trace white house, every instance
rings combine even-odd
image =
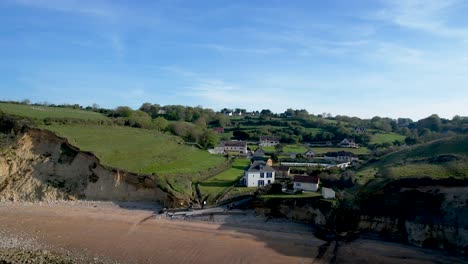
[[[260,141],[259,145],[262,146],[275,146],[279,144],[280,142],[278,138],[270,136],[260,136]]]
[[[300,190],[314,192],[318,190],[320,180],[318,176],[296,175],[298,176],[294,176],[294,190]]]
[[[355,144],[355,140],[350,138],[346,138],[342,140],[338,145],[339,147],[354,148],[359,148],[359,146],[356,142]]]
[[[213,152],[217,153],[236,152],[240,153],[241,154],[246,154],[247,152],[247,143],[243,141],[224,141],[219,144],[219,145],[215,147]]]
[[[364,127],[355,127],[354,130],[355,133],[366,133],[366,128]]]
[[[322,193],[321,193],[324,198],[327,199],[334,199],[335,197],[335,191],[332,190],[334,189],[323,187],[322,188]]]
[[[309,159],[311,159],[315,157],[315,153],[310,149],[304,153],[304,156]]]
[[[275,170],[264,161],[255,161],[244,171],[244,176],[241,180],[242,184],[248,187],[252,187],[263,186],[273,183],[275,180]]]
[[[336,152],[328,152],[324,155],[323,159],[329,160],[333,160],[339,162],[351,162],[359,160],[357,159],[359,158],[355,157],[353,153],[344,151],[340,151]]]

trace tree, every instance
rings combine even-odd
[[[153,120],[153,124],[156,130],[157,129],[159,131],[165,131],[169,123],[164,117],[157,117],[157,118]]]
[[[263,109],[260,113],[261,116],[264,117],[269,117],[273,115],[273,113],[268,109]]]
[[[217,133],[210,129],[205,129],[199,138],[199,142],[198,143],[205,149],[212,147],[214,147],[218,144],[219,140]]]
[[[277,144],[275,147],[275,151],[278,152],[282,152],[284,147],[282,144]]]
[[[128,116],[128,121],[130,125],[130,126],[142,128],[151,128],[152,124],[152,120],[150,116],[146,113],[140,110],[139,110],[132,112],[129,118]]]
[[[130,117],[133,111],[130,107],[126,106],[120,106],[116,108],[114,114],[117,117]]]
[[[21,101],[21,105],[22,104],[28,105],[32,103],[31,102],[29,99],[25,99]]]

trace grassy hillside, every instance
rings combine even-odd
[[[44,126],[43,128],[50,130],[59,135],[68,139],[72,144],[77,146],[86,151],[90,151],[96,154],[105,165],[123,169],[134,172],[148,174],[154,173],[166,179],[173,189],[180,192],[186,192],[190,190],[192,178],[196,180],[199,174],[223,165],[225,162],[225,158],[217,155],[212,155],[207,152],[191,147],[179,143],[177,137],[149,130],[118,126],[76,125],[55,125],[51,126]]]
[[[391,153],[383,157],[378,161],[367,165],[360,169],[357,174],[363,181],[376,177],[420,177],[429,176],[433,178],[440,178],[451,177],[464,178],[468,177],[468,135],[464,135],[436,141],[411,147],[397,152]]]
[[[244,173],[244,169],[249,165],[250,161],[249,159],[236,159],[233,164],[231,168],[201,183],[200,184],[200,190],[203,197],[209,195],[208,202],[214,202],[217,195],[222,193],[225,189],[231,186],[237,182],[241,179]]]
[[[377,133],[373,135],[372,135],[371,139],[369,143],[372,144],[392,143],[395,141],[404,141],[405,137],[405,136],[394,133]]]
[[[54,118],[68,118],[72,119],[93,120],[108,120],[108,117],[99,113],[77,109],[65,108],[54,107],[38,106],[18,104],[4,103],[0,103],[0,110],[5,113],[17,116],[31,118],[35,119]]]

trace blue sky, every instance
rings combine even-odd
[[[270,109],[282,113],[286,108],[305,109],[316,114],[326,112],[367,118],[372,116],[407,117],[418,119],[436,113],[443,117],[452,118],[455,114],[468,116],[468,1],[449,0],[437,1],[416,0],[324,1],[188,1],[170,0],[166,1],[2,0],[0,4],[0,100],[21,100],[27,98],[34,102],[96,104],[110,108],[125,104],[137,109],[143,102],[164,104],[200,105],[215,109],[240,107],[250,110]]]

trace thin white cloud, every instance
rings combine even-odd
[[[62,12],[72,13],[95,17],[109,19],[114,19],[117,15],[116,10],[110,5],[102,1],[87,1],[65,0],[10,0],[13,2],[20,5],[32,8],[40,8],[52,10]]]
[[[442,0],[438,1],[416,0],[389,0],[383,2],[385,7],[376,13],[375,18],[386,21],[404,27],[411,29],[418,30],[435,35],[443,37],[458,38],[464,41],[468,40],[468,28],[449,26],[448,22],[451,12],[455,12],[459,4],[463,3],[463,1],[457,0]]]
[[[198,45],[195,45],[204,48],[211,49],[220,52],[225,52],[246,53],[257,54],[261,55],[274,54],[280,53],[285,51],[281,48],[249,48],[233,47],[225,45],[217,44],[202,44]]]

